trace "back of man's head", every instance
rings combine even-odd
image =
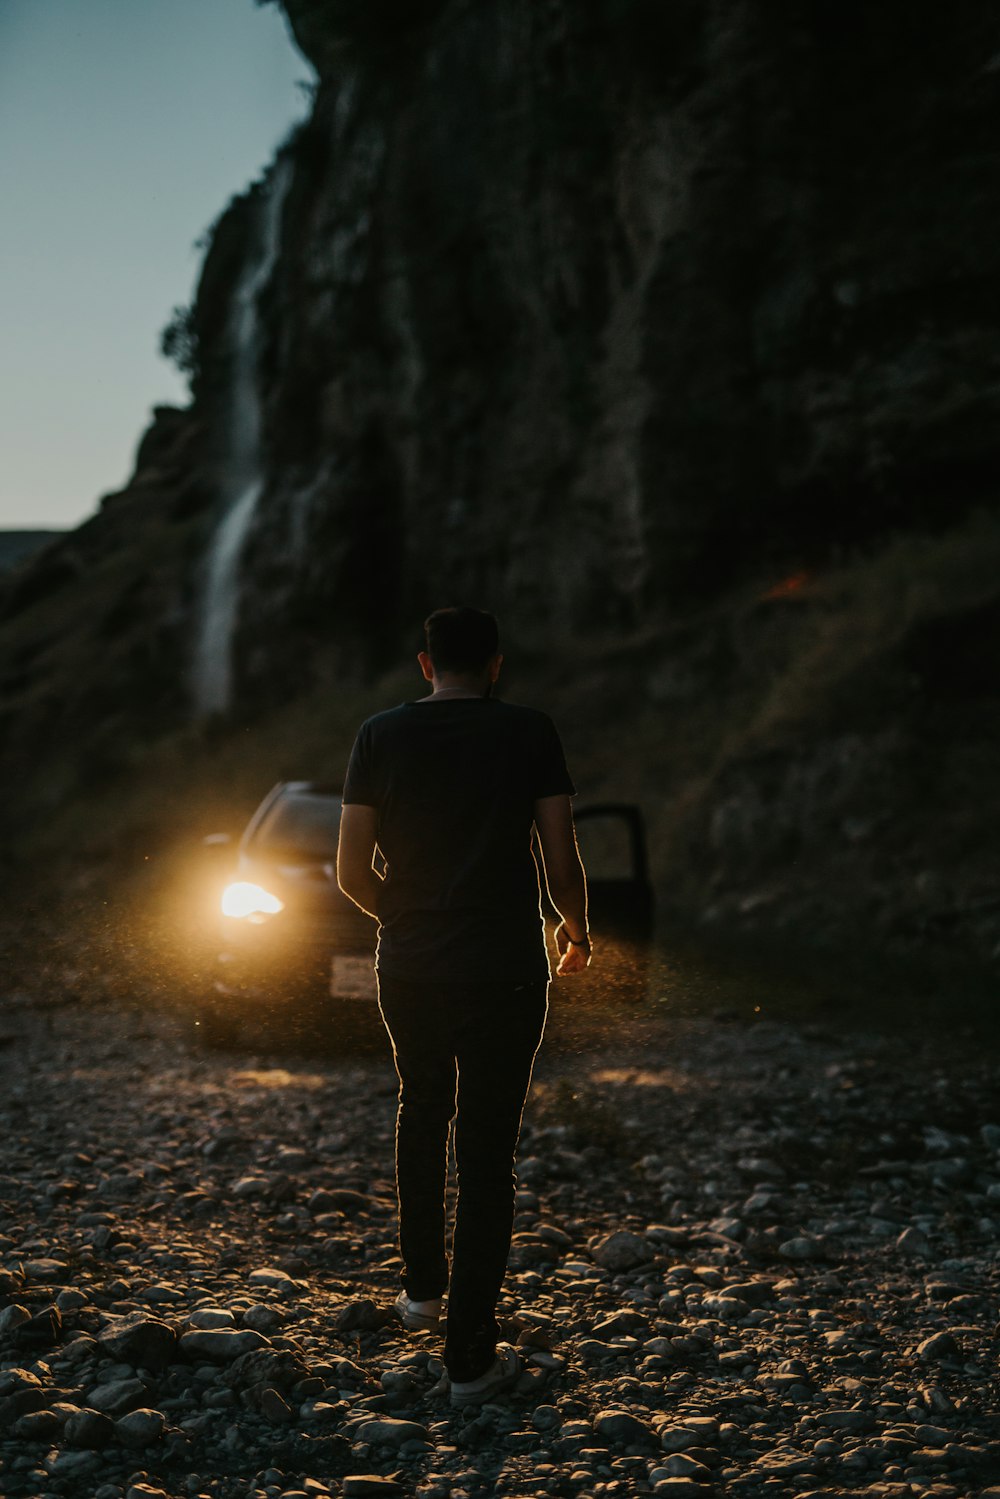
[[[487,612],[468,607],[450,607],[434,611],[425,621],[426,648],[436,672],[470,673],[482,670],[499,651],[499,632],[496,617]]]

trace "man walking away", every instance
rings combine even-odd
[[[577,849],[570,800],[574,792],[557,732],[546,714],[491,697],[502,664],[496,618],[477,609],[454,608],[435,611],[425,623],[426,649],[417,657],[431,693],[370,718],[358,732],[346,776],[337,875],[343,892],[380,923],[377,961],[380,1009],[391,1039],[400,1085],[396,1132],[396,1161],[403,1288],[395,1312],[409,1329],[436,1329],[448,1290],[444,1359],[454,1405],[479,1403],[515,1382],[522,1368],[516,1350],[502,1343],[495,1314],[510,1246],[514,1207],[514,1155],[534,1059],[546,1019],[549,967],[531,834],[537,828],[548,891],[560,918],[558,975],[581,973],[590,963],[585,876]],[[445,1201],[449,1126],[454,1117],[458,1184],[450,1276],[445,1244]],[[376,850],[385,862],[382,876],[372,868]]]

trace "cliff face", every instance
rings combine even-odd
[[[301,548],[285,565],[299,609],[312,599],[324,618],[356,619],[369,640],[453,592],[490,598],[542,634],[630,624],[720,589],[756,554],[790,568],[898,527],[940,522],[996,489],[1000,376],[996,365],[1000,220],[995,20],[985,6],[961,6],[945,36],[921,24],[912,6],[799,6],[517,3],[425,5],[422,25],[393,26],[410,8],[383,4],[381,50],[356,5],[290,3],[287,11],[323,77],[314,118],[298,142],[263,355],[273,488],[257,529],[257,555],[276,556],[299,516]],[[206,306],[205,390],[219,378]]]
[[[915,911],[977,910],[977,950],[993,952],[988,875],[968,850],[985,846],[993,810],[973,828],[977,752],[956,767],[947,727],[956,696],[947,661],[964,660],[963,736],[985,756],[994,725],[998,537],[977,509],[996,505],[999,472],[1000,38],[992,6],[967,0],[940,17],[901,0],[870,6],[566,0],[285,0],[291,28],[320,75],[314,111],[260,184],[229,206],[214,230],[189,328],[196,356],[191,409],[158,412],[127,490],[10,581],[0,601],[8,673],[6,765],[35,765],[25,805],[61,806],[89,779],[134,773],[141,749],[227,705],[233,720],[291,714],[320,683],[370,679],[395,658],[425,610],[445,600],[479,600],[496,609],[591,760],[587,788],[641,797],[653,817],[659,872],[683,906],[729,923],[840,930],[861,919],[888,930]],[[78,738],[80,762],[38,763],[38,745]],[[948,784],[933,829],[921,808],[938,776]],[[624,730],[602,749],[610,713]]]

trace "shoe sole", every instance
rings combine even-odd
[[[397,1301],[393,1306],[393,1312],[397,1318],[408,1331],[438,1331],[442,1316],[433,1316],[429,1314],[411,1311]]]
[[[412,1331],[437,1331],[440,1325],[440,1319],[412,1313],[402,1313],[397,1310],[396,1315],[406,1329]]]

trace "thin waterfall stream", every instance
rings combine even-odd
[[[233,642],[239,611],[241,558],[263,489],[261,406],[258,369],[260,342],[259,299],[272,274],[279,250],[282,210],[292,176],[291,158],[281,157],[271,171],[260,208],[259,246],[236,285],[230,315],[230,342],[233,359],[233,379],[228,417],[225,504],[208,549],[203,600],[194,657],[193,688],[195,706],[200,717],[227,711],[231,703],[233,683]]]

